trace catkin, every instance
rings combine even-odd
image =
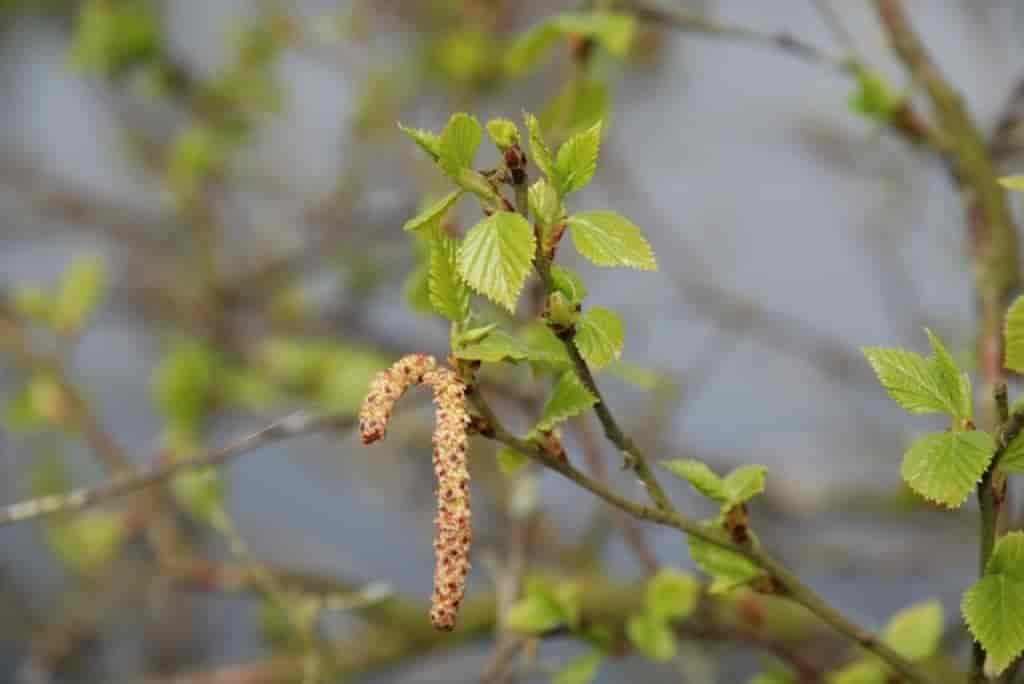
[[[363,442],[369,444],[382,438],[395,403],[410,386],[422,383],[432,386],[436,408],[436,422],[433,437],[433,465],[438,484],[434,545],[436,561],[430,613],[431,622],[436,629],[447,631],[454,629],[458,610],[465,593],[466,580],[470,569],[469,557],[472,535],[467,457],[469,416],[466,406],[466,386],[451,369],[437,368],[434,358],[423,355],[409,355],[375,377],[360,413],[360,426]]]

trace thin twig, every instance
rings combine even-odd
[[[353,418],[324,415],[315,415],[299,412],[278,421],[259,431],[236,440],[220,448],[189,458],[163,464],[136,473],[116,476],[107,482],[96,486],[77,489],[69,492],[41,497],[14,504],[0,510],[0,526],[56,514],[80,510],[104,501],[163,482],[188,469],[210,466],[221,466],[236,457],[286,439],[332,429],[341,429],[350,427],[355,424]]]

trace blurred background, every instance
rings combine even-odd
[[[769,466],[767,493],[751,507],[759,536],[806,580],[859,622],[877,628],[899,607],[934,596],[946,605],[949,652],[962,653],[969,640],[959,624],[958,597],[976,571],[976,509],[936,513],[903,489],[897,464],[909,439],[941,423],[904,415],[885,397],[857,349],[865,344],[925,348],[923,325],[935,330],[968,368],[973,362],[973,283],[962,204],[945,166],[929,152],[892,134],[834,65],[720,31],[676,31],[658,18],[680,12],[767,35],[786,33],[836,56],[861,56],[890,86],[930,110],[892,57],[869,3],[800,0],[610,3],[623,12],[641,7],[625,34],[563,35],[536,55],[523,48],[523,33],[557,12],[582,10],[579,3],[484,0],[389,2],[0,0],[0,398],[0,503],[10,504],[224,444],[296,409],[352,416],[373,374],[412,350],[447,355],[447,325],[424,305],[425,251],[400,227],[422,204],[446,191],[444,180],[395,123],[439,130],[455,110],[519,120],[522,110],[537,112],[553,141],[604,117],[608,123],[597,178],[574,199],[576,209],[615,209],[641,226],[658,255],[658,273],[595,269],[567,249],[559,257],[585,277],[592,301],[616,310],[627,324],[624,358],[601,376],[602,388],[632,434],[658,458],[699,457],[721,472],[744,462]],[[477,528],[470,598],[490,597],[477,622],[446,639],[430,633],[424,610],[433,564],[429,408],[411,402],[397,417],[389,440],[369,450],[346,428],[288,441],[244,455],[221,473],[198,471],[150,494],[121,498],[83,514],[0,528],[0,681],[186,683],[304,681],[444,682],[546,681],[580,646],[556,639],[508,668],[494,621],[512,561],[561,573],[584,571],[627,585],[644,574],[643,547],[663,563],[691,568],[686,546],[672,530],[646,529],[641,547],[607,508],[554,474],[502,474],[486,441],[473,442],[472,466]],[[1024,6],[1012,0],[906,2],[915,25],[992,140],[1004,172],[1019,171],[1024,101],[1015,101],[1024,53]],[[655,666],[627,653],[606,663],[597,681],[741,682],[772,657],[695,633],[672,663]],[[569,455],[582,468],[604,470],[621,493],[644,497],[590,417],[564,429]],[[526,369],[509,367],[488,376],[496,402],[515,429],[526,429],[542,388]],[[668,483],[681,510],[699,517],[713,512],[681,483]],[[845,646],[829,640],[823,656],[842,660]]]

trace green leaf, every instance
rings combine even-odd
[[[728,474],[722,481],[729,504],[734,505],[746,502],[764,491],[765,487],[766,467],[759,465],[746,465],[737,468]]]
[[[529,350],[523,342],[504,331],[494,330],[478,341],[455,349],[454,353],[458,358],[493,363],[504,361],[520,361],[528,358]]]
[[[902,98],[891,90],[887,82],[876,71],[862,67],[855,70],[858,85],[858,89],[848,97],[848,105],[852,111],[874,120],[884,123],[890,120],[902,103]]]
[[[671,660],[676,656],[677,648],[675,636],[669,625],[664,621],[646,614],[639,614],[631,617],[626,626],[626,633],[633,646],[648,658],[656,662],[666,662]]]
[[[953,410],[951,415],[964,420],[972,419],[972,395],[969,377],[966,373],[961,372],[958,366],[941,341],[929,328],[924,329],[934,353],[928,360],[938,385],[948,397]]]
[[[760,577],[763,573],[759,568],[746,558],[736,553],[691,536],[688,541],[691,558],[703,572],[712,578],[712,582],[708,590],[712,594],[721,594],[748,583]]]
[[[509,475],[513,474],[523,467],[529,460],[527,456],[516,450],[510,447],[505,446],[500,449],[497,454],[497,458],[500,469],[504,474]]]
[[[556,290],[564,294],[569,301],[574,304],[580,304],[587,295],[587,290],[583,282],[579,276],[570,270],[552,262],[550,272],[553,284]]]
[[[528,358],[531,362],[551,364],[557,366],[564,366],[570,363],[568,354],[563,343],[551,330],[548,326],[539,321],[534,321],[523,327],[520,331],[520,335],[528,350]]]
[[[1005,318],[1005,367],[1020,373],[1024,373],[1024,295],[1017,298],[1009,308]]]
[[[430,243],[430,256],[428,282],[427,284],[430,304],[440,314],[452,322],[461,323],[468,318],[470,307],[470,291],[457,272],[457,258],[458,246],[455,240],[446,235],[440,234]]]
[[[1021,432],[1008,444],[1001,457],[998,464],[999,469],[1008,473],[1017,473],[1024,472],[1024,432]]]
[[[654,390],[662,383],[663,378],[657,371],[629,362],[620,360],[611,363],[606,369],[607,372],[623,381],[645,390]]]
[[[699,493],[715,501],[722,503],[728,501],[728,496],[722,479],[704,463],[693,459],[677,459],[660,462],[664,467],[674,474],[690,483]]]
[[[52,324],[54,319],[54,310],[55,304],[50,295],[39,287],[19,286],[13,289],[10,296],[10,305],[18,315],[35,322],[48,324]]]
[[[407,231],[422,231],[426,233],[441,225],[448,212],[462,195],[462,190],[456,190],[432,204],[404,224],[403,229]]]
[[[905,454],[901,469],[901,476],[913,490],[928,500],[953,508],[959,507],[975,487],[994,456],[995,442],[989,434],[981,431],[930,433],[914,442]]]
[[[520,134],[518,128],[514,122],[504,118],[496,118],[488,121],[486,125],[487,132],[497,147],[501,150],[505,150],[519,144],[520,142]]]
[[[942,605],[937,600],[929,600],[915,605],[898,612],[890,620],[884,632],[885,643],[906,659],[913,662],[921,661],[932,657],[937,651],[942,634],[944,621]]]
[[[187,340],[177,344],[155,369],[152,384],[153,399],[159,411],[172,429],[188,432],[196,430],[215,400],[223,374],[223,360],[217,352],[199,340]]]
[[[761,673],[748,680],[747,684],[796,684],[794,679],[790,675],[782,673]]]
[[[534,163],[548,178],[551,182],[555,182],[555,164],[552,153],[544,139],[540,124],[535,116],[524,112],[524,119],[529,133],[530,156]]]
[[[507,627],[519,632],[537,634],[546,632],[560,626],[564,622],[561,610],[555,603],[545,596],[532,594],[521,599],[511,606],[506,617],[505,623]]]
[[[665,567],[648,581],[645,591],[645,610],[647,614],[661,620],[681,619],[690,616],[696,608],[701,588],[699,582],[691,574]]]
[[[570,370],[562,374],[557,383],[542,412],[542,416],[534,431],[550,431],[558,424],[589,409],[597,403],[597,399],[583,384],[574,371]]]
[[[552,684],[588,684],[593,681],[602,666],[605,656],[601,651],[594,650],[572,660],[552,677]]]
[[[56,329],[63,334],[71,335],[79,331],[103,298],[105,278],[103,263],[97,258],[82,258],[76,260],[64,275],[58,288],[52,314],[52,320]]]
[[[225,492],[225,482],[220,472],[213,467],[189,469],[175,476],[171,482],[171,489],[176,499],[186,511],[200,521],[209,522],[222,510]]]
[[[858,660],[828,675],[827,684],[887,684],[889,677],[889,669],[879,661],[871,660]]]
[[[614,56],[621,59],[627,55],[635,32],[635,18],[631,14],[601,10],[585,13],[568,13],[560,15],[554,20],[561,31],[595,39],[601,46]]]
[[[621,266],[644,270],[653,271],[657,269],[657,264],[650,245],[643,236],[639,228],[625,217],[609,211],[592,211],[575,214],[568,219],[574,245],[579,253],[596,265],[607,267]]]
[[[442,169],[452,177],[458,177],[463,170],[471,169],[478,149],[482,139],[482,130],[480,124],[473,116],[463,113],[456,113],[449,120],[442,132],[440,138],[439,163]]]
[[[592,369],[599,370],[620,357],[624,343],[624,327],[618,316],[611,310],[601,307],[591,307],[581,318],[576,326],[575,341],[583,357]]]
[[[409,137],[435,161],[439,161],[441,150],[441,138],[429,130],[419,129],[406,127],[399,123],[398,126],[401,131]]]
[[[961,605],[961,610],[973,636],[984,648],[988,656],[987,669],[991,668],[996,675],[1001,674],[1024,650],[1024,532],[1014,531],[1004,536],[997,542],[982,579],[965,592]]]
[[[457,264],[459,272],[472,289],[514,313],[519,295],[530,272],[536,248],[534,233],[528,222],[519,214],[502,211],[496,213],[480,222],[467,233],[458,251]]]
[[[1003,187],[1011,190],[1024,191],[1024,175],[1012,175],[999,178],[999,182]]]
[[[600,122],[607,124],[611,110],[611,99],[608,86],[604,80],[588,77],[569,78],[540,114],[541,125],[548,131],[557,131],[566,135],[571,135],[582,132]]]
[[[591,181],[596,170],[601,138],[602,122],[599,121],[588,129],[574,135],[559,148],[554,164],[554,175],[552,179],[559,196],[563,197],[584,187]]]
[[[519,77],[524,75],[540,64],[550,50],[561,36],[561,30],[552,21],[545,21],[530,28],[524,32],[504,51],[504,72],[510,77]]]
[[[528,190],[529,205],[535,219],[544,229],[545,236],[553,226],[563,218],[564,214],[562,205],[557,193],[548,181],[542,178],[533,183]]]
[[[52,522],[46,525],[45,532],[48,545],[58,558],[75,571],[84,575],[97,575],[103,571],[116,556],[124,535],[124,525],[120,516],[114,512],[99,510],[89,510],[77,514],[69,519]]]
[[[898,404],[912,414],[943,413],[956,416],[963,410],[964,401],[958,397],[964,392],[960,381],[951,383],[946,375],[937,369],[941,362],[937,359],[927,359],[916,353],[898,348],[867,347],[862,350],[875,372],[881,384]]]

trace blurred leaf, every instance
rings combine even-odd
[[[578,252],[596,265],[606,267],[623,266],[641,270],[655,271],[657,267],[653,251],[637,226],[624,217],[609,211],[593,211],[579,213],[569,217],[568,224],[571,230],[573,242]]]
[[[762,576],[763,572],[749,560],[738,554],[692,536],[688,540],[691,558],[703,572],[713,579],[709,589],[710,594],[721,594],[748,583]]]
[[[1020,296],[1012,304],[1007,311],[1005,319],[1005,367],[1020,373],[1024,373],[1024,296]]]
[[[761,673],[748,680],[747,684],[796,684],[796,681],[790,675],[779,673]]]
[[[206,180],[226,163],[229,144],[226,138],[218,131],[206,125],[196,123],[180,132],[171,145],[167,165],[167,181],[183,202],[189,202]]]
[[[902,478],[913,490],[928,500],[952,508],[958,508],[973,490],[987,468],[994,455],[996,444],[988,433],[980,431],[960,431],[928,434],[914,442],[905,454],[901,469]]]
[[[81,4],[71,48],[71,62],[76,69],[84,73],[95,73],[106,77],[115,78],[122,75],[131,68],[139,66],[158,57],[160,50],[160,31],[158,22],[147,2],[139,0],[88,0]]]
[[[60,281],[53,308],[53,323],[58,332],[65,335],[73,335],[80,331],[86,322],[92,315],[104,295],[106,276],[103,264],[99,259],[87,257],[76,259]]]
[[[505,49],[503,66],[507,76],[515,78],[523,76],[541,63],[555,44],[559,41],[562,33],[560,28],[553,22],[549,20],[533,26],[518,36],[511,45]]]
[[[171,429],[192,432],[197,431],[216,400],[223,376],[223,361],[218,353],[201,341],[193,339],[178,342],[158,365],[154,371],[152,382],[153,401]]]
[[[595,650],[582,655],[572,660],[552,677],[552,684],[588,684],[593,681],[602,666],[605,657],[603,653]]]
[[[891,618],[884,632],[884,640],[889,646],[905,659],[914,662],[925,660],[935,655],[938,649],[943,630],[944,620],[942,605],[937,600],[930,600],[915,605],[900,611]]]
[[[628,53],[635,31],[635,18],[630,14],[599,10],[583,13],[568,13],[560,15],[555,20],[558,27],[565,32],[593,39],[615,57],[624,58]]]
[[[466,234],[458,250],[457,264],[459,272],[472,289],[514,313],[520,293],[531,270],[535,249],[535,240],[532,228],[521,215],[510,212],[500,211],[481,221]]]
[[[662,465],[674,474],[690,483],[699,493],[718,502],[725,502],[728,498],[721,478],[702,462],[692,459],[677,459],[662,462]]]
[[[556,628],[565,623],[563,612],[551,596],[538,592],[533,592],[513,604],[506,615],[505,624],[509,629],[530,634],[540,634]]]
[[[828,674],[828,684],[886,684],[889,680],[889,672],[887,667],[879,661],[871,660],[860,660],[845,666],[838,671]]]
[[[848,99],[848,106],[854,112],[881,123],[887,123],[902,104],[903,98],[894,93],[885,80],[877,71],[858,66],[855,70],[858,88]]]
[[[71,569],[82,575],[93,576],[103,571],[116,556],[123,534],[123,527],[120,516],[108,511],[88,510],[76,514],[71,518],[50,522],[45,527],[47,543],[56,556]]]
[[[497,459],[501,470],[504,474],[509,475],[513,474],[522,468],[529,460],[527,456],[516,450],[510,447],[504,446],[497,452]]]
[[[1024,175],[1012,175],[999,178],[999,183],[1005,188],[1012,190],[1017,190],[1019,191],[1024,190]]]
[[[209,467],[188,469],[174,477],[171,481],[171,489],[176,499],[183,509],[198,520],[209,523],[223,510],[223,506],[226,486],[223,476],[217,469]]]
[[[670,620],[686,618],[692,614],[696,608],[701,589],[700,584],[692,575],[670,568],[663,568],[648,581],[645,591],[645,611],[648,615],[660,620]]]
[[[617,360],[609,364],[606,371],[624,381],[645,390],[655,390],[662,382],[662,378],[657,371],[629,362],[621,360]]]
[[[319,398],[325,411],[341,415],[352,415],[359,409],[367,390],[376,374],[390,365],[387,358],[375,352],[339,344],[332,347],[327,357],[320,383]]]
[[[615,312],[602,307],[591,307],[582,316],[576,326],[576,333],[574,339],[583,357],[592,369],[599,370],[620,357],[623,349],[625,331],[621,321]]]
[[[46,292],[39,287],[14,287],[10,297],[10,303],[13,309],[19,316],[36,323],[52,325],[54,306],[53,298]]]
[[[648,658],[656,662],[667,662],[673,659],[677,652],[676,638],[670,626],[664,621],[647,614],[638,614],[629,618],[626,627],[626,632],[629,639],[635,648]]]
[[[568,80],[544,108],[540,116],[540,120],[545,130],[552,132],[561,136],[569,136],[583,132],[599,123],[609,121],[612,105],[608,86],[605,81],[595,78],[578,76]]]

